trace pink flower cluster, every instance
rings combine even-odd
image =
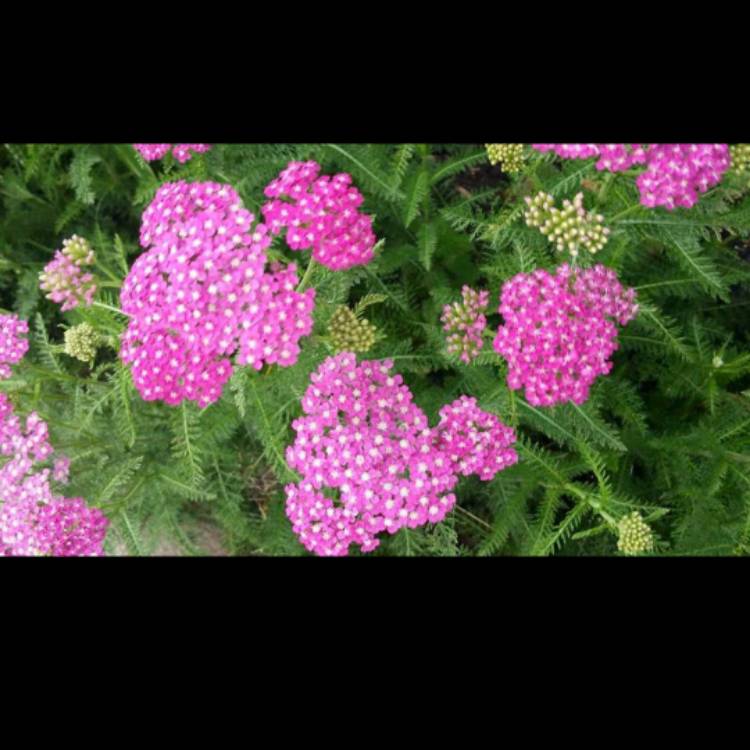
[[[650,148],[647,169],[636,180],[641,196],[641,203],[647,207],[662,206],[670,210],[678,206],[688,208],[693,206],[698,200],[698,193],[704,193],[711,187],[717,185],[731,165],[731,157],[727,144],[655,144]]]
[[[163,158],[171,149],[173,155],[180,163],[184,163],[191,159],[194,153],[204,153],[211,149],[211,144],[133,144],[135,148],[146,161],[153,161]]]
[[[95,259],[90,244],[85,240],[75,235],[63,242],[63,249],[56,251],[52,261],[46,265],[40,277],[40,288],[49,293],[45,296],[55,303],[62,304],[61,310],[65,312],[75,308],[79,305],[90,306],[97,289],[93,274],[83,271],[84,267],[92,265]]]
[[[636,164],[642,164],[646,162],[646,151],[641,144],[532,144],[533,148],[541,152],[552,151],[562,158],[581,159],[595,157],[599,158],[596,164],[597,169],[615,172],[625,171]]]
[[[465,285],[462,289],[462,303],[456,302],[444,307],[441,321],[444,325],[444,330],[449,333],[447,340],[449,353],[460,353],[460,359],[467,364],[477,357],[483,346],[482,335],[487,323],[484,313],[489,303],[489,291],[478,292]]]
[[[260,369],[265,363],[289,366],[296,362],[300,351],[298,341],[312,331],[315,290],[296,292],[297,276],[294,264],[284,268],[276,263],[266,270],[266,250],[271,240],[263,223],[253,226],[254,216],[244,208],[238,195],[228,184],[177,182],[163,185],[143,215],[140,243],[149,249],[136,260],[122,286],[121,307],[131,318],[122,339],[121,358],[132,367],[134,382],[144,400],[161,400],[173,406],[188,398],[203,407],[218,400],[233,370],[230,357],[237,353],[236,363]]]
[[[436,429],[437,437],[437,446],[446,453],[458,473],[464,476],[475,474],[483,481],[489,481],[500,471],[518,462],[518,454],[511,446],[516,440],[515,430],[503,423],[496,415],[485,412],[478,407],[476,399],[472,397],[462,396],[455,401],[443,407],[440,412],[440,421]]]
[[[623,290],[614,271],[601,265],[575,272],[566,264],[557,268],[555,275],[539,268],[530,274],[518,274],[503,285],[499,310],[506,323],[498,329],[493,348],[509,362],[508,385],[514,391],[524,386],[527,400],[533,405],[549,406],[570,401],[581,405],[588,397],[590,387],[598,376],[609,373],[613,364],[609,359],[617,347],[617,329],[611,318],[624,325],[637,314],[634,289]]]
[[[412,395],[400,376],[391,374],[392,360],[357,362],[354,354],[347,352],[326,359],[315,373],[301,402],[305,415],[292,423],[297,438],[286,454],[288,465],[302,474],[300,482],[286,486],[286,512],[301,543],[312,553],[328,556],[345,556],[353,544],[366,553],[379,546],[378,534],[383,531],[393,534],[403,527],[413,528],[443,520],[455,503],[453,491],[460,473],[466,476],[475,473],[485,480],[518,460],[510,446],[516,435],[495,417],[479,410],[474,399],[461,399],[441,412],[442,419],[437,428],[430,428],[424,412],[413,402]]]
[[[698,200],[699,194],[718,184],[732,164],[728,144],[596,144],[532,144],[535,149],[542,152],[552,151],[564,158],[584,158],[597,157],[596,169],[616,172],[625,170],[636,164],[646,164],[646,169],[636,180],[641,196],[641,203],[648,207],[663,206],[670,211],[678,206],[688,208],[693,206]]]
[[[357,210],[364,200],[359,190],[351,185],[352,177],[344,173],[333,176],[318,176],[321,166],[313,161],[303,162],[292,162],[265,188],[265,195],[272,199],[261,208],[271,233],[278,234],[286,228],[286,242],[292,250],[312,249],[312,256],[316,261],[333,270],[345,270],[357,265],[365,265],[373,259],[376,239],[372,229],[372,217]]]
[[[0,315],[0,379],[6,379],[11,377],[10,365],[17,364],[25,355],[29,348],[28,340],[24,337],[28,332],[28,323],[11,314],[12,315]]]
[[[286,512],[302,544],[317,555],[344,556],[352,544],[360,546],[364,553],[373,550],[380,544],[376,534],[385,530],[392,534],[405,526],[412,528],[442,520],[454,505],[456,497],[451,491],[458,480],[448,457],[434,445],[435,437],[422,410],[413,403],[412,394],[399,375],[390,375],[391,361],[357,363],[354,355],[346,352],[327,359],[311,377],[311,382],[301,402],[305,415],[291,424],[297,435],[294,444],[287,449],[287,462],[302,475],[301,482],[286,486]]]
[[[34,464],[45,461],[54,453],[49,441],[47,424],[33,411],[23,422],[15,413],[7,395],[0,392],[0,456],[8,458],[0,467],[0,556],[68,556],[101,555],[103,542],[109,522],[99,510],[89,508],[81,498],[67,498],[55,495],[50,484],[50,468],[37,469]],[[59,482],[67,481],[70,461],[61,455],[54,463],[52,478]],[[3,315],[0,319],[0,351],[9,352],[6,343],[8,322]],[[19,348],[15,344],[10,357],[6,354],[0,355],[3,365],[17,362]],[[0,372],[1,379],[10,376],[6,368]],[[18,321],[10,320],[12,329]]]

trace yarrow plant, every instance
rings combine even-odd
[[[499,328],[493,344],[495,351],[508,361],[508,387],[513,390],[524,388],[527,401],[534,406],[551,406],[569,401],[580,405],[588,399],[590,387],[598,376],[608,374],[612,367],[611,356],[618,347],[616,321],[621,325],[627,324],[637,313],[634,289],[623,290],[614,271],[601,265],[589,269],[574,271],[565,263],[553,275],[540,268],[530,274],[518,274],[503,285],[499,310],[504,319],[504,325]]]
[[[291,163],[265,188],[265,194],[270,200],[261,208],[266,222],[273,235],[286,230],[286,242],[291,249],[297,251],[312,248],[312,256],[315,261],[333,270],[345,270],[358,265],[366,265],[373,259],[376,239],[372,229],[372,217],[358,210],[365,199],[358,189],[352,186],[351,175],[343,173],[332,176],[318,176],[322,166],[313,161]]]
[[[558,251],[567,250],[573,258],[578,257],[579,249],[583,248],[593,255],[606,245],[610,231],[607,227],[603,226],[604,216],[587,210],[583,207],[583,193],[577,193],[573,201],[564,200],[562,209],[555,208],[553,195],[541,191],[532,199],[529,195],[525,199],[527,206],[524,216],[528,226],[539,229],[556,247]]]
[[[133,144],[137,152],[147,161],[152,161],[164,158],[171,150],[173,155],[178,162],[184,163],[191,159],[193,155],[207,152],[211,148],[211,144]]]
[[[55,494],[50,483],[50,469],[34,466],[47,460],[53,453],[46,422],[33,411],[24,421],[17,416],[7,395],[0,392],[0,455],[6,459],[0,467],[0,556],[89,556],[102,554],[102,546],[108,525],[107,519],[98,509],[90,509],[82,498],[66,498]],[[16,334],[20,331],[14,316],[0,316],[0,349],[3,368],[0,372],[1,379],[9,376],[7,365],[17,363],[20,359]],[[52,478],[60,483],[68,480],[69,460],[60,456],[54,463]]]
[[[137,144],[151,167],[130,144],[0,144],[0,218],[0,314],[0,369],[0,554],[149,554],[486,556],[691,554],[750,555],[750,463],[750,355],[750,189],[748,144],[731,144],[727,172],[725,144],[249,144],[204,144]]]
[[[642,205],[649,207],[662,206],[669,210],[679,207],[690,208],[698,201],[699,195],[719,183],[731,164],[728,144],[595,144],[533,144],[534,148],[542,152],[552,151],[564,158],[584,158],[597,157],[596,169],[614,172],[624,171],[635,165],[645,164],[646,170],[635,179],[640,192]]]
[[[124,282],[121,295],[122,310],[129,316],[129,325],[122,339],[121,358],[132,367],[135,384],[144,400],[162,400],[173,406],[188,398],[203,408],[217,400],[233,371],[231,357],[236,354],[236,363],[260,369],[265,363],[292,366],[299,355],[299,339],[311,332],[315,289],[297,293],[296,266],[273,264],[266,270],[266,252],[271,240],[264,224],[253,225],[254,216],[243,207],[237,192],[225,184],[176,182],[164,185],[142,216],[141,243],[149,249],[137,259]]]
[[[462,302],[455,302],[444,307],[441,319],[445,331],[449,334],[447,338],[448,352],[452,354],[459,354],[461,361],[467,364],[477,357],[483,346],[483,341],[482,337],[487,323],[484,313],[489,303],[489,291],[477,291],[465,285],[462,289]]]
[[[83,271],[83,268],[94,264],[95,258],[94,252],[89,242],[83,238],[76,235],[63,242],[63,248],[55,253],[53,260],[45,266],[44,270],[40,275],[40,288],[48,293],[47,298],[60,305],[63,312],[76,308],[80,305],[91,306],[97,287],[93,274]]]

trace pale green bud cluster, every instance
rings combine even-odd
[[[65,331],[64,338],[64,350],[67,355],[78,359],[84,362],[93,362],[96,355],[97,348],[101,345],[102,340],[99,334],[92,326],[87,323],[82,323]]]
[[[580,247],[594,254],[603,248],[607,243],[610,230],[603,226],[604,216],[586,210],[583,205],[583,193],[578,193],[572,202],[564,199],[562,209],[558,209],[552,196],[542,191],[533,198],[526,196],[527,208],[524,215],[528,226],[538,228],[556,247],[559,251],[569,251],[572,257],[577,257]]]
[[[731,169],[740,174],[750,170],[750,144],[735,144],[729,146],[732,164]]]
[[[489,160],[492,165],[499,165],[504,172],[511,174],[519,172],[523,169],[524,163],[524,148],[523,144],[485,144]]]
[[[365,319],[359,319],[352,310],[343,305],[338,307],[331,317],[328,326],[330,340],[337,353],[345,351],[354,352],[366,352],[373,346],[377,339],[377,328]]]
[[[76,266],[93,265],[95,258],[93,249],[88,240],[77,235],[73,235],[72,237],[63,241],[63,253],[71,259]]]
[[[618,549],[625,555],[638,555],[652,550],[654,542],[652,530],[644,520],[639,512],[635,511],[622,518],[619,522],[618,527],[619,537],[617,545]]]

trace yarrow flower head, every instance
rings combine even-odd
[[[643,519],[639,512],[635,511],[623,517],[619,522],[618,527],[619,536],[617,546],[622,553],[628,555],[638,555],[652,550],[654,545],[653,533],[650,527]]]
[[[25,337],[28,333],[28,323],[13,314],[0,315],[0,379],[6,379],[11,377],[11,371],[10,366],[18,363],[25,355],[28,350],[29,344]]]
[[[649,150],[647,169],[636,179],[641,195],[641,203],[647,207],[662,206],[670,210],[678,206],[688,208],[693,206],[698,200],[698,193],[704,193],[711,187],[717,185],[730,166],[730,156],[727,144],[653,144]]]
[[[440,421],[436,429],[438,447],[444,451],[449,458],[456,472],[466,476],[476,474],[482,481],[489,481],[500,471],[518,462],[517,452],[511,447],[516,439],[515,431],[504,423],[496,416],[480,409],[475,398],[463,396],[453,402],[443,407],[440,412]]]
[[[211,144],[133,144],[138,153],[147,161],[153,161],[163,158],[171,150],[173,155],[178,162],[184,163],[191,159],[194,153],[204,153],[211,149]]]
[[[501,169],[508,174],[512,174],[520,172],[523,168],[524,164],[524,148],[523,144],[485,144],[489,160],[492,165],[500,165]]]
[[[447,340],[449,353],[460,353],[460,359],[467,364],[477,357],[481,350],[483,345],[482,335],[487,323],[484,313],[489,303],[489,291],[477,291],[465,285],[462,289],[462,302],[455,302],[444,307],[441,320],[448,335]]]
[[[7,395],[0,392],[0,455],[7,459],[0,463],[0,556],[66,556],[101,555],[109,520],[98,510],[88,507],[82,498],[71,499],[55,495],[50,484],[50,469],[34,465],[50,458],[54,452],[49,440],[47,424],[33,411],[24,421],[17,416]],[[70,461],[62,456],[55,460],[52,472],[53,480],[63,483],[67,481]]]
[[[597,157],[596,168],[601,171],[619,172],[624,171],[637,164],[644,164],[647,158],[646,149],[640,144],[532,144],[533,148],[542,153],[552,151],[562,158],[581,159]]]
[[[316,261],[333,270],[345,270],[357,265],[365,265],[373,259],[376,239],[372,229],[372,217],[358,210],[364,199],[358,188],[352,186],[351,175],[343,173],[332,176],[318,176],[321,166],[313,161],[303,162],[292,162],[265,188],[265,194],[270,200],[261,209],[271,232],[276,235],[286,229],[286,242],[292,250],[312,249],[312,256]]]
[[[122,340],[121,359],[132,367],[134,382],[144,400],[162,400],[174,406],[188,398],[203,408],[218,399],[233,370],[231,357],[236,354],[236,363],[260,369],[264,363],[290,366],[296,362],[300,351],[298,340],[311,332],[315,289],[297,293],[297,267],[274,264],[266,269],[266,250],[271,240],[264,224],[253,225],[254,216],[244,208],[238,195],[228,184],[179,182],[162,186],[142,217],[141,243],[149,249],[136,260],[122,286],[121,307],[131,318]]]
[[[602,249],[607,242],[610,230],[603,226],[604,216],[586,210],[583,205],[583,193],[578,192],[572,202],[567,199],[563,201],[563,209],[555,208],[553,195],[540,191],[533,199],[529,195],[525,199],[527,205],[525,219],[528,226],[537,228],[561,251],[568,250],[573,258],[577,257],[580,247],[593,254]]]
[[[352,352],[327,358],[311,377],[311,382],[302,400],[304,416],[291,423],[298,436],[285,455],[289,466],[301,474],[300,481],[286,486],[286,512],[300,541],[309,551],[326,556],[345,556],[353,544],[364,552],[373,551],[379,544],[378,534],[384,531],[393,534],[405,526],[412,528],[441,521],[455,504],[455,495],[451,492],[457,481],[450,458],[435,445],[436,437],[421,409],[413,403],[412,394],[399,375],[391,375],[392,361],[364,361],[358,364]]]
[[[62,312],[73,309],[79,305],[90,306],[97,288],[92,274],[81,270],[85,267],[93,265],[95,256],[89,241],[75,235],[63,242],[63,249],[56,252],[52,260],[40,275],[40,288],[48,293],[47,298],[58,304],[62,303]]]
[[[646,165],[646,170],[635,179],[640,192],[642,205],[649,207],[662,206],[669,210],[679,207],[692,207],[697,202],[699,194],[718,184],[732,163],[728,144],[532,144],[535,149],[542,152],[552,151],[564,158],[584,158],[597,157],[596,169],[617,172],[626,170],[635,165]]]
[[[97,350],[101,342],[101,338],[98,332],[89,324],[85,322],[65,330],[64,339],[64,351],[68,355],[84,362],[92,362],[95,358]]]
[[[377,329],[369,320],[358,318],[356,314],[345,305],[341,305],[335,310],[328,323],[328,332],[332,346],[337,353],[346,351],[360,353],[364,353],[370,350],[377,340]]]
[[[534,406],[549,406],[570,401],[581,405],[588,397],[590,387],[598,376],[608,374],[612,367],[611,356],[617,348],[617,328],[610,318],[625,326],[637,313],[634,289],[624,290],[613,270],[600,265],[575,272],[566,264],[557,268],[554,275],[540,268],[529,274],[518,274],[503,285],[499,310],[504,319],[494,341],[494,349],[508,361],[508,387],[514,390],[525,388],[526,399]]]

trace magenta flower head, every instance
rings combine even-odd
[[[461,361],[468,364],[477,357],[483,346],[482,336],[487,322],[484,314],[489,302],[489,291],[478,292],[465,285],[462,289],[462,302],[455,302],[444,307],[441,321],[444,325],[444,330],[449,334],[447,338],[447,348],[449,353],[459,353]]]
[[[236,363],[260,369],[264,364],[294,365],[299,355],[299,339],[311,333],[315,291],[296,292],[297,276],[294,264],[285,268],[277,264],[266,270],[266,250],[271,240],[264,224],[254,224],[255,217],[243,207],[238,194],[229,186],[210,182],[196,183],[179,182],[162,186],[142,217],[141,244],[149,249],[137,259],[122,286],[121,306],[130,319],[122,340],[121,359],[132,368],[134,382],[144,400],[160,400],[175,406],[188,399],[204,407],[216,401],[233,370],[232,357],[236,354]]]
[[[541,152],[553,151],[563,158],[584,158],[597,157],[596,169],[614,172],[624,171],[635,165],[646,164],[646,170],[635,179],[641,195],[641,203],[648,207],[662,206],[669,210],[679,207],[691,208],[698,200],[699,194],[718,184],[731,165],[731,156],[728,144],[532,144],[535,149]]]
[[[346,173],[318,177],[321,167],[314,161],[302,162],[291,162],[282,173],[265,188],[265,195],[272,199],[261,208],[271,233],[278,234],[286,229],[286,242],[292,250],[312,249],[312,256],[316,261],[333,270],[345,270],[357,265],[367,265],[373,258],[376,239],[372,229],[372,217],[358,210],[364,199],[359,190],[352,186],[352,177]]]
[[[91,306],[97,288],[92,274],[82,271],[84,267],[93,265],[95,258],[93,250],[89,242],[83,238],[75,235],[63,242],[63,249],[56,252],[52,260],[40,275],[40,288],[48,293],[46,297],[56,303],[61,304],[63,312],[73,309],[80,305]]]
[[[456,472],[464,476],[475,474],[483,481],[489,481],[500,471],[518,462],[517,452],[511,446],[517,440],[514,430],[505,424],[496,416],[480,409],[475,398],[462,396],[456,401],[443,407],[440,412],[440,421],[436,429],[437,445],[449,458]]]
[[[505,321],[495,337],[494,349],[508,361],[508,387],[514,390],[525,388],[526,399],[533,405],[549,406],[570,401],[579,405],[588,399],[590,387],[597,377],[609,373],[613,364],[609,359],[617,348],[617,329],[610,317],[623,326],[634,317],[638,308],[635,302],[635,289],[623,290],[614,271],[601,265],[574,273],[568,265],[562,265],[552,274],[540,268],[530,274],[518,274],[503,285],[499,310]]]
[[[0,379],[6,379],[11,377],[11,371],[10,366],[18,363],[25,355],[28,350],[29,344],[25,337],[28,333],[28,325],[26,321],[19,319],[15,314],[0,315]]]
[[[399,375],[391,374],[391,360],[357,362],[353,353],[343,353],[326,359],[314,374],[302,401],[304,415],[291,424],[297,434],[295,442],[287,450],[287,463],[301,474],[300,481],[286,486],[286,512],[301,543],[310,551],[322,556],[344,556],[353,544],[365,552],[373,551],[379,544],[378,534],[382,532],[393,534],[405,526],[411,528],[441,521],[456,503],[452,490],[457,481],[450,458],[436,445],[436,437],[421,409],[413,403],[412,394]]]
[[[0,462],[0,556],[93,556],[103,554],[103,544],[109,522],[100,510],[88,507],[82,498],[69,499],[54,494],[50,484],[50,469],[36,466],[38,462],[46,461],[54,453],[49,441],[47,424],[33,411],[23,422],[16,414],[6,394],[0,392],[0,455],[6,459]],[[54,463],[53,475],[57,482],[67,482],[70,461],[61,456]]]
[[[641,203],[647,207],[662,206],[669,210],[679,207],[690,208],[697,202],[699,193],[705,193],[709,188],[718,184],[732,164],[728,144],[651,144],[647,168],[636,180],[641,196]]]
[[[211,144],[133,144],[134,147],[143,158],[147,161],[153,161],[163,158],[171,149],[173,155],[178,162],[184,163],[191,159],[194,153],[204,153],[211,149]]]

